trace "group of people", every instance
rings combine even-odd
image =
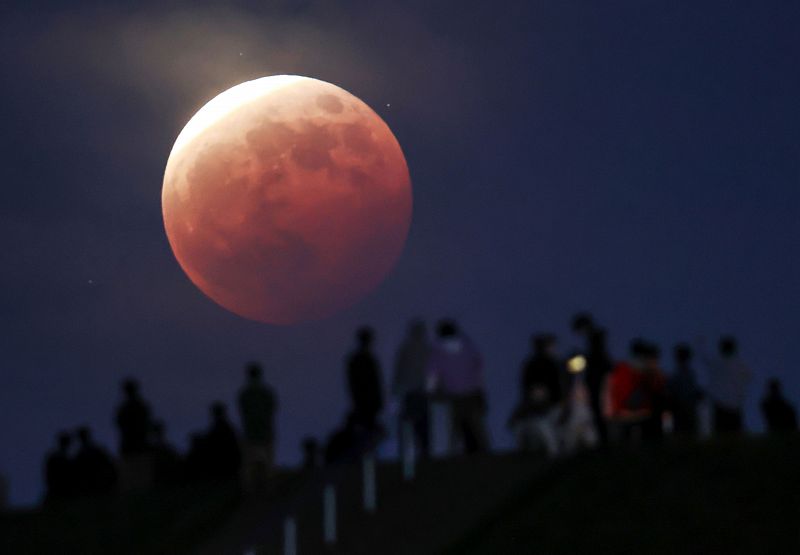
[[[658,441],[666,431],[687,436],[700,434],[699,403],[706,400],[712,408],[712,433],[733,434],[743,431],[743,408],[752,373],[740,359],[734,337],[720,338],[717,356],[708,356],[701,345],[699,358],[707,368],[707,386],[701,389],[694,366],[694,350],[685,342],[674,347],[674,371],[668,375],[662,368],[659,346],[642,339],[632,340],[627,359],[613,360],[608,351],[606,333],[588,313],[575,315],[571,328],[584,344],[581,349],[562,359],[557,353],[558,339],[552,334],[535,334],[531,340],[531,353],[522,363],[519,385],[519,400],[507,422],[521,450],[540,449],[552,457],[611,441]],[[261,366],[252,362],[246,369],[246,382],[237,396],[242,435],[238,435],[222,402],[212,404],[209,429],[192,435],[188,453],[184,458],[165,440],[163,423],[155,420],[134,379],[123,382],[123,400],[115,416],[120,440],[118,460],[94,441],[88,427],[58,434],[56,447],[46,456],[45,473],[48,499],[101,494],[189,480],[240,478],[246,490],[255,490],[264,484],[274,461],[276,394],[263,380]],[[446,452],[472,454],[490,449],[486,423],[487,406],[482,358],[475,344],[453,319],[438,322],[435,339],[430,340],[424,321],[414,319],[396,353],[390,389],[398,407],[401,442],[412,442],[422,457],[431,452],[434,411],[444,409]],[[381,365],[374,351],[375,333],[365,326],[356,332],[356,347],[345,359],[346,383],[351,405],[342,425],[331,433],[322,452],[326,464],[355,459],[373,449],[387,434],[381,416],[386,405]],[[772,379],[760,407],[770,431],[797,431],[796,411],[782,394],[780,382]],[[316,467],[321,462],[318,441],[307,437],[302,443],[306,467]]]
[[[257,363],[251,363],[246,369],[247,379],[238,396],[238,407],[241,420],[242,438],[238,435],[228,416],[225,403],[216,402],[211,405],[211,422],[206,430],[192,435],[188,453],[183,457],[166,441],[164,422],[154,419],[149,405],[142,396],[138,382],[130,378],[122,383],[123,400],[116,412],[115,422],[119,433],[119,456],[115,458],[109,451],[94,441],[89,427],[80,427],[74,434],[64,430],[58,434],[55,448],[46,455],[44,470],[47,501],[109,494],[118,491],[129,491],[177,484],[185,481],[241,478],[245,487],[254,489],[263,484],[273,464],[274,442],[274,417],[277,407],[277,398],[271,387],[262,381],[262,369]]]
[[[706,388],[701,388],[693,364],[694,352],[690,345],[682,343],[674,347],[674,371],[669,375],[662,369],[660,348],[655,344],[642,339],[631,340],[628,359],[614,361],[607,350],[605,330],[597,326],[590,314],[575,315],[571,329],[584,340],[584,348],[562,362],[556,354],[556,337],[549,334],[534,335],[532,355],[524,362],[521,374],[520,400],[509,422],[521,449],[540,446],[551,456],[570,451],[577,446],[628,440],[657,441],[667,432],[694,437],[700,433],[699,409],[701,401],[707,401],[711,408],[711,434],[740,434],[744,428],[743,413],[747,390],[752,377],[751,370],[739,359],[737,341],[731,336],[721,337],[716,356],[707,355],[702,341],[699,347],[701,361],[707,369],[708,381]],[[768,393],[760,404],[769,432],[797,430],[796,411],[782,394],[779,381],[772,379],[768,385]]]
[[[716,355],[707,354],[702,341],[695,350],[686,342],[673,347],[674,368],[670,374],[663,369],[661,349],[654,343],[643,339],[632,340],[627,358],[614,360],[607,346],[607,334],[587,312],[574,315],[570,326],[583,346],[564,359],[557,354],[558,340],[553,334],[535,334],[531,340],[532,353],[522,362],[519,386],[519,400],[507,422],[521,450],[540,449],[553,456],[613,441],[656,441],[666,433],[693,437],[701,434],[701,405],[710,407],[710,434],[735,434],[744,431],[743,411],[752,373],[739,357],[736,339],[730,336],[721,337]],[[452,319],[438,322],[435,340],[429,340],[424,322],[417,320],[410,322],[407,335],[397,350],[390,390],[399,405],[399,419],[413,435],[417,449],[424,456],[430,451],[432,409],[445,406],[449,413],[448,452],[479,452],[489,449],[485,421],[487,407],[481,357],[474,343]],[[332,435],[326,449],[326,460],[337,460],[371,449],[386,433],[378,417],[385,406],[380,365],[372,350],[374,332],[367,327],[357,332],[357,349],[347,358],[347,380],[352,406],[343,426]],[[796,410],[782,394],[780,381],[772,379],[760,406],[769,431],[797,430]],[[707,385],[701,388],[694,364],[696,357],[706,369]]]
[[[450,409],[449,442],[452,448],[471,453],[488,450],[489,444],[485,425],[486,403],[482,357],[471,340],[453,320],[443,320],[437,326],[438,339],[434,344],[429,341],[425,324],[418,319],[409,325],[408,334],[397,353],[390,391],[400,404],[400,422],[407,424],[416,446],[423,456],[427,455],[430,445],[430,415],[431,399],[447,403]],[[343,424],[328,440],[325,451],[325,461],[330,462],[351,459],[374,447],[387,434],[379,417],[385,406],[381,367],[373,351],[374,333],[371,328],[365,327],[357,331],[357,347],[346,360],[348,390],[352,407]]]

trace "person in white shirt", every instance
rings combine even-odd
[[[723,336],[719,342],[719,358],[703,357],[708,367],[708,394],[711,400],[713,409],[713,430],[714,434],[740,433],[744,430],[743,417],[743,410],[747,389],[752,377],[752,371],[738,357],[738,347],[736,339],[731,336]]]

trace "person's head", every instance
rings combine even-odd
[[[92,437],[90,429],[86,426],[81,426],[76,430],[76,434],[81,445],[88,445],[92,442]]]
[[[640,338],[635,338],[630,343],[629,350],[632,361],[635,365],[643,364],[647,354],[648,346],[646,341]]]
[[[771,396],[782,396],[782,388],[780,380],[776,378],[771,378],[768,382],[767,386],[768,392]]]
[[[371,346],[374,340],[374,332],[372,328],[368,326],[363,326],[358,329],[356,334],[358,345],[362,348],[367,348]]]
[[[58,446],[61,451],[67,451],[70,446],[72,441],[72,437],[70,433],[66,431],[61,431],[57,436],[57,442]]]
[[[555,335],[548,333],[541,333],[539,334],[534,334],[531,339],[534,352],[538,355],[555,356],[555,348],[557,343]]]
[[[728,358],[735,356],[738,350],[737,340],[732,336],[728,335],[722,337],[719,342],[719,352],[723,357]]]
[[[590,313],[586,312],[578,312],[572,317],[571,328],[576,334],[586,335],[590,334],[594,327],[594,320]]]
[[[439,338],[446,339],[456,337],[459,333],[459,329],[457,324],[454,320],[450,319],[442,319],[438,324],[437,331]]]
[[[139,393],[139,383],[134,378],[128,378],[123,381],[122,386],[124,392],[126,397],[131,398],[137,397]]]
[[[222,402],[218,401],[211,404],[211,414],[214,421],[221,421],[226,420],[227,414],[226,405]]]
[[[655,343],[646,342],[645,348],[642,359],[644,368],[654,370],[659,368],[659,363],[661,352],[659,347]]]
[[[674,357],[677,364],[682,366],[687,364],[691,361],[692,357],[692,349],[688,344],[684,343],[680,343],[675,346],[674,351]]]
[[[260,382],[262,375],[262,369],[260,364],[256,362],[249,362],[246,368],[246,372],[248,380],[252,382]]]

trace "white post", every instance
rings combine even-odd
[[[325,486],[324,490],[323,507],[323,524],[324,542],[327,546],[335,544],[337,540],[336,529],[336,496],[335,487],[329,484]]]
[[[368,453],[363,459],[363,503],[365,511],[369,513],[374,513],[376,509],[376,487],[375,464],[375,457],[374,453]]]
[[[294,517],[287,517],[284,521],[284,532],[283,555],[297,555],[296,531],[296,523]]]
[[[415,476],[415,465],[416,459],[415,438],[413,430],[413,424],[406,420],[402,422],[401,431],[401,451],[403,474],[404,481],[411,481]]]

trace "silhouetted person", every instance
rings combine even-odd
[[[719,357],[715,359],[704,356],[709,371],[708,394],[712,401],[713,407],[713,428],[715,433],[739,433],[743,431],[743,409],[747,388],[751,379],[751,371],[737,356],[738,346],[736,340],[730,336],[724,336],[719,343]]]
[[[363,454],[373,449],[376,438],[373,430],[366,428],[361,420],[351,411],[346,415],[345,423],[333,432],[326,443],[324,456],[326,464],[331,464],[358,461]]]
[[[303,469],[308,471],[316,469],[320,466],[319,453],[319,444],[316,439],[309,437],[305,437],[302,442],[303,461],[302,465]]]
[[[673,417],[673,429],[676,434],[685,434],[696,435],[698,431],[698,420],[697,403],[702,397],[702,392],[698,384],[695,372],[691,365],[692,355],[692,350],[687,344],[681,343],[674,348],[675,371],[668,381],[668,390]]]
[[[449,402],[451,410],[450,448],[461,443],[468,454],[488,450],[488,437],[485,427],[484,419],[487,407],[482,373],[483,365],[482,358],[472,342],[467,336],[461,333],[456,323],[450,320],[442,320],[438,326],[438,341],[434,347],[429,360],[427,372],[430,389],[436,392]]]
[[[204,465],[208,478],[215,479],[235,478],[238,474],[241,463],[240,449],[236,433],[227,416],[226,406],[220,402],[216,402],[211,407],[211,426],[203,439],[204,445],[203,451],[207,458]]]
[[[423,456],[427,455],[429,444],[429,432],[428,402],[425,388],[427,363],[431,352],[431,345],[428,338],[424,322],[420,320],[414,320],[410,324],[406,338],[400,346],[396,354],[394,374],[392,384],[392,393],[401,405],[400,421],[409,422],[412,427],[418,448]]]
[[[243,481],[246,489],[251,490],[263,487],[274,463],[274,450],[275,434],[274,421],[277,404],[276,396],[273,389],[262,381],[262,370],[260,365],[256,363],[250,363],[247,368],[247,381],[244,387],[239,391],[238,404],[243,431]]]
[[[208,463],[209,453],[207,446],[206,434],[199,432],[190,433],[189,440],[189,447],[185,461],[186,477],[192,481],[208,479],[209,475]]]
[[[609,378],[608,389],[611,421],[616,425],[623,438],[630,439],[639,433],[643,439],[658,439],[661,435],[661,414],[663,410],[665,380],[658,366],[659,353],[657,347],[637,338],[631,342],[630,350],[631,360],[618,362]]]
[[[378,416],[383,407],[383,393],[380,366],[371,349],[374,338],[373,330],[368,327],[363,327],[357,331],[358,348],[347,358],[347,375],[349,392],[351,397],[354,418],[366,429],[372,431],[378,431]]]
[[[589,405],[591,409],[594,423],[599,439],[603,443],[607,441],[607,434],[605,418],[603,411],[603,393],[606,383],[614,365],[608,352],[606,333],[604,329],[590,329],[586,353],[586,367],[583,374],[589,395]]]
[[[606,332],[597,326],[592,315],[587,312],[579,312],[573,316],[571,327],[574,333],[584,340],[584,353],[586,360],[586,367],[583,373],[585,382],[589,395],[589,403],[592,413],[594,424],[601,443],[605,443],[607,439],[607,431],[602,398],[607,379],[614,367],[613,363],[607,349],[606,340]]]
[[[62,500],[75,495],[76,479],[74,465],[70,452],[70,447],[72,443],[72,437],[67,431],[61,431],[57,437],[57,447],[47,455],[45,464],[46,501]]]
[[[573,332],[587,339],[596,328],[592,315],[587,312],[579,312],[574,315],[571,322],[571,327]]]
[[[151,486],[153,482],[153,462],[150,441],[153,424],[149,407],[141,396],[138,382],[133,379],[126,379],[122,385],[124,399],[117,411],[116,421],[120,434],[120,450],[119,475],[120,489],[124,492],[140,489],[145,489]]]
[[[93,496],[111,493],[114,489],[116,484],[116,470],[113,460],[106,450],[95,443],[92,438],[90,430],[86,427],[80,427],[77,432],[79,443],[79,448],[74,460],[75,483],[77,491],[80,495]]]
[[[138,382],[133,379],[127,379],[123,383],[124,400],[117,412],[116,421],[120,434],[120,453],[123,457],[142,453],[147,451],[149,446],[148,440],[152,427],[150,409],[141,396]]]
[[[779,432],[794,432],[798,430],[798,425],[796,411],[793,407],[782,394],[780,381],[776,379],[771,379],[768,383],[767,392],[761,403],[761,407],[762,413],[767,425],[767,430],[772,433]]]
[[[151,442],[153,458],[153,479],[155,484],[159,486],[170,486],[180,481],[181,475],[181,461],[179,455],[172,445],[167,442],[165,435],[165,426],[163,422],[159,421],[153,424],[152,431],[152,438]]]
[[[647,343],[642,360],[642,365],[644,388],[649,398],[650,413],[643,423],[642,430],[642,438],[646,440],[660,440],[663,436],[663,415],[666,409],[667,400],[666,379],[660,364],[660,348],[655,344]]]
[[[556,341],[555,336],[548,334],[535,335],[531,340],[532,354],[523,362],[520,383],[520,401],[511,418],[511,426],[515,433],[520,449],[528,449],[537,445],[543,445],[549,456],[556,456],[560,449],[557,426],[563,411],[564,393],[562,367],[555,354]]]

